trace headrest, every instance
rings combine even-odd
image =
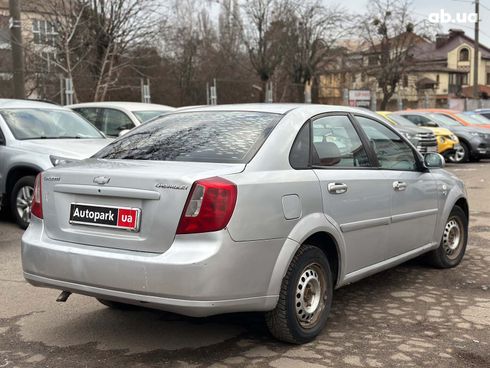
[[[332,166],[338,164],[341,160],[341,153],[338,147],[335,143],[331,142],[323,141],[325,142],[315,142],[314,147],[318,156],[319,163],[314,163],[319,165],[328,166]],[[314,161],[316,161],[316,157],[314,157]]]

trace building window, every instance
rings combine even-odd
[[[33,20],[32,24],[33,40],[35,44],[40,45],[46,45],[55,46],[58,34],[56,31],[54,24],[48,21],[42,20]]]
[[[368,65],[371,66],[378,65],[378,56],[376,55],[370,55],[368,58]]]
[[[486,85],[490,85],[490,73],[486,73]]]
[[[408,87],[408,77],[407,75],[403,75],[403,87],[406,88]]]
[[[436,84],[439,85],[440,81],[440,76],[438,73],[436,76]]]
[[[459,61],[469,61],[469,52],[468,48],[462,48],[459,53]]]
[[[465,74],[461,74],[460,79],[461,77],[461,81],[460,84],[463,85],[468,85],[468,75],[467,73]]]
[[[42,60],[41,67],[41,71],[51,73],[49,72],[54,72],[56,64],[56,53],[50,52],[42,52],[41,55],[41,62]]]

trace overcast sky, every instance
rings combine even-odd
[[[431,13],[435,13],[440,18],[441,11],[449,15],[454,19],[459,16],[459,20],[467,19],[468,14],[474,13],[475,6],[473,0],[412,0],[412,8],[414,12],[414,16],[421,20],[428,19]],[[480,42],[490,48],[490,0],[480,0]],[[369,2],[368,0],[323,0],[325,5],[332,4],[339,4],[346,8],[353,13],[361,13],[367,9]],[[441,31],[446,32],[452,28],[464,30],[467,35],[474,39],[474,23],[468,22],[462,23],[441,23]],[[211,14],[217,15],[219,12],[219,0],[208,0],[212,8]]]
[[[414,15],[420,19],[428,17],[430,13],[435,13],[440,14],[442,9],[455,19],[460,12],[459,19],[465,19],[465,14],[474,12],[475,5],[472,0],[412,0]],[[480,0],[480,42],[489,47],[490,47],[490,0]],[[442,30],[447,31],[451,28],[458,28],[464,30],[467,35],[474,39],[474,23],[448,23],[442,25]],[[337,2],[354,12],[359,12],[360,9],[366,9],[368,5],[368,1],[364,0],[347,0],[342,2]],[[324,0],[325,4],[336,3],[335,1],[329,0]]]

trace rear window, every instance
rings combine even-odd
[[[213,162],[220,163],[247,163],[255,154],[283,115],[257,112],[217,111],[207,112],[189,112],[167,115],[140,126],[110,144],[93,156],[97,158],[110,159],[154,160],[167,161]]]

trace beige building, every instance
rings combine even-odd
[[[26,78],[28,78],[26,84],[27,92],[30,98],[41,98],[46,95],[45,90],[48,86],[52,86],[52,81],[47,82],[47,78],[53,78],[50,73],[54,71],[53,61],[56,56],[54,45],[58,34],[54,26],[49,20],[49,14],[47,14],[43,5],[43,0],[22,1],[21,18],[23,41],[25,49],[26,69]],[[0,62],[0,79],[9,80],[12,78],[9,39],[9,25],[10,19],[9,4],[9,0],[0,0],[0,56],[6,62]]]
[[[435,42],[420,39],[413,51],[414,61],[400,80],[395,96],[391,99],[389,104],[392,109],[397,109],[402,102],[404,108],[409,107],[447,107],[450,100],[472,96],[474,48],[474,40],[466,35],[462,30],[453,29],[447,34],[438,34]],[[376,91],[377,101],[382,98],[374,78],[365,76],[366,56],[365,52],[345,47],[324,66],[325,72],[320,78],[320,101],[324,103],[345,103],[345,89],[356,89]],[[490,49],[480,43],[478,78],[480,97],[485,99],[490,97]]]

